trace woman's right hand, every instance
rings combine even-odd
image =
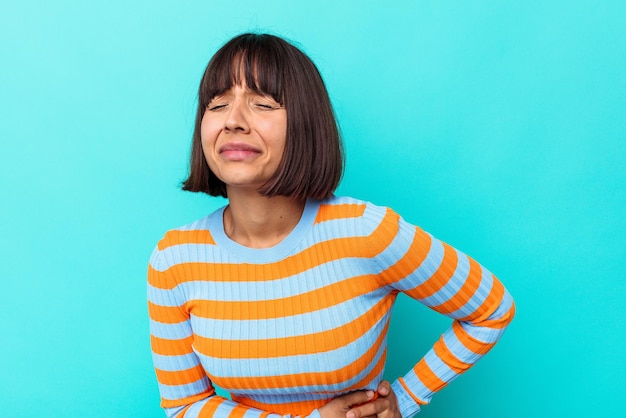
[[[337,397],[333,399],[318,410],[322,418],[346,418],[346,413],[352,408],[357,405],[369,402],[374,398],[375,392],[371,390],[360,390],[348,394]]]

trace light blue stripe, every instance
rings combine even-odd
[[[422,284],[434,274],[443,261],[444,252],[444,248],[441,242],[431,237],[432,243],[425,260],[409,275],[405,278],[395,283],[393,287],[398,290],[405,292],[413,289]]]
[[[396,264],[399,260],[403,258],[410,249],[415,235],[415,227],[407,225],[401,221],[399,226],[400,230],[394,237],[390,244],[385,248],[379,254],[375,256],[375,260],[380,267],[380,271],[386,270]],[[393,287],[401,291],[394,283]]]
[[[430,307],[435,307],[448,301],[455,296],[467,280],[469,272],[469,259],[462,253],[455,250],[457,254],[458,260],[456,268],[452,276],[445,285],[432,295],[426,298],[419,299],[420,302]]]
[[[343,393],[347,393],[351,387],[363,379],[378,363],[385,350],[385,343],[376,354],[374,360],[363,370],[348,380],[342,382],[317,385],[296,386],[292,386],[288,388],[281,387],[264,389],[252,389],[250,388],[233,391],[234,395],[249,397],[261,402],[271,404],[283,404],[297,401],[327,399],[329,396],[328,392],[334,393],[333,397]],[[368,389],[375,390],[382,378],[383,371],[369,383]]]
[[[155,270],[162,272],[176,265],[191,262],[206,262],[209,254],[219,252],[219,250],[214,245],[206,244],[200,244],[196,243],[188,244],[181,244],[168,247],[160,251],[161,261],[158,265],[151,265]],[[233,262],[228,260],[224,262]]]
[[[181,326],[181,324],[171,324],[161,323],[150,319],[150,332],[154,337],[170,340],[177,340],[186,338],[194,334],[190,326]]]
[[[184,355],[179,355],[175,356],[169,355],[161,355],[153,353],[152,355],[154,367],[160,370],[167,371],[178,371],[190,369],[200,364],[199,360],[196,354],[192,353]]]
[[[378,297],[374,299],[374,294],[367,294],[318,311],[285,317],[265,319],[241,320],[226,320],[203,318],[192,316],[192,326],[196,334],[204,338],[219,339],[226,339],[226,335],[230,334],[229,330],[238,329],[245,329],[245,340],[260,340],[291,337],[318,333],[342,326],[346,324],[345,320],[355,320],[368,312],[382,298]]]
[[[350,364],[360,357],[370,348],[382,331],[391,313],[387,314],[362,336],[347,345],[331,351],[273,358],[237,359],[228,359],[211,357],[200,353],[198,355],[206,369],[214,376],[237,377],[267,377],[293,374],[323,372],[333,372]],[[386,342],[384,342],[380,349],[384,349]]]
[[[280,279],[265,281],[218,281],[204,280],[187,281],[178,285],[175,289],[185,296],[187,300],[199,299],[204,300],[229,301],[260,301],[286,298],[300,294],[313,291],[338,282],[337,277],[346,280],[366,274],[378,274],[380,270],[372,270],[376,265],[360,258],[343,258],[315,266],[310,270]],[[172,296],[172,290],[159,288],[148,285],[148,297],[151,302],[163,306],[177,306],[176,301]]]
[[[466,348],[458,338],[452,329],[450,329],[444,333],[443,338],[446,345],[450,351],[454,353],[457,358],[461,361],[468,364],[473,364],[483,356],[474,352]]]
[[[196,402],[187,410],[185,414],[185,418],[198,418],[202,409],[207,403],[211,401],[211,398]],[[220,416],[214,415],[214,418],[218,418]],[[228,416],[224,415],[224,418]]]
[[[436,376],[441,380],[445,382],[450,382],[459,375],[449,367],[441,358],[437,356],[435,352],[431,349],[426,355],[424,359],[426,363]]]
[[[340,205],[341,204],[363,204],[367,203],[363,201],[352,197],[350,196],[335,196],[322,203],[332,202],[332,204]]]
[[[413,368],[403,377],[407,387],[411,388],[411,392],[419,399],[427,403],[429,402],[432,396],[431,392],[418,377],[415,373]]]
[[[480,341],[487,343],[495,343],[501,336],[504,332],[506,328],[495,328],[479,326],[475,326],[469,323],[461,322],[461,325],[468,334]],[[502,302],[497,309],[488,319],[500,318],[505,315],[511,307],[513,302],[511,295],[507,292],[504,293]]]
[[[210,384],[208,377],[203,377],[197,381],[188,384],[180,385],[169,385],[158,383],[159,390],[162,398],[169,400],[176,400],[204,392],[208,389]]]
[[[243,416],[243,418],[258,418],[261,416],[262,412],[257,409],[250,408],[246,410]]]
[[[156,305],[168,307],[177,307],[182,305],[182,302],[178,300],[177,293],[177,287],[172,290],[168,289],[161,289],[148,284],[147,287],[147,297],[148,301]]]
[[[239,405],[239,404],[229,399],[227,399],[220,404],[212,416],[212,418],[228,418],[233,409]],[[262,412],[258,410],[250,408],[244,415],[252,418],[259,418]],[[278,415],[272,414],[270,415],[275,417]]]
[[[169,247],[160,252],[163,261],[158,265],[151,266],[156,270],[162,272],[174,266],[189,263],[207,263],[212,262],[215,264],[244,264],[234,258],[225,252],[220,252],[219,248],[206,244],[187,243],[189,244],[181,244],[173,247]],[[309,243],[311,244],[301,249],[305,252],[314,242]],[[207,252],[213,252],[212,256],[208,256]],[[353,260],[352,257],[347,260]],[[220,260],[218,261],[211,261],[212,260]]]
[[[173,418],[177,416],[185,407],[185,405],[176,407],[168,408],[164,408],[165,413],[168,418]],[[192,415],[188,414],[186,418],[193,418]]]
[[[307,401],[327,400],[332,395],[313,392],[299,387],[292,388],[303,392],[299,393],[285,394],[285,390],[276,390],[276,394],[269,394],[253,393],[249,391],[234,391],[232,395],[250,398],[257,402],[259,402],[270,405],[283,405],[287,403]]]
[[[489,320],[497,318],[501,318],[512,308],[514,301],[510,293],[505,289],[503,294],[502,301],[495,312],[488,318]]]
[[[492,289],[493,283],[493,276],[487,269],[480,265],[481,271],[481,275],[479,285],[478,287],[468,301],[459,309],[446,315],[453,318],[462,318],[472,314],[482,305]]]

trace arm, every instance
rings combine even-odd
[[[512,298],[498,279],[482,266],[461,252],[436,239],[422,230],[405,222],[395,213],[388,210],[380,224],[393,236],[390,246],[377,258],[383,269],[380,277],[384,284],[397,291],[401,291],[436,311],[453,319],[452,325],[417,364],[403,377],[393,382],[392,389],[397,398],[402,416],[410,416],[418,412],[421,404],[427,404],[435,393],[472,366],[495,345],[514,316],[515,308]]]

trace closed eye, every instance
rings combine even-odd
[[[268,104],[262,103],[258,103],[254,105],[257,106],[255,107],[265,110],[272,110],[277,109],[280,107]]]
[[[224,108],[228,105],[226,104],[208,104],[206,108],[207,110],[212,111],[216,111]]]

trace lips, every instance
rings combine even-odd
[[[226,144],[220,147],[218,151],[219,155],[224,159],[234,161],[238,161],[247,159],[252,158],[260,154],[260,150],[246,143],[235,142]]]

